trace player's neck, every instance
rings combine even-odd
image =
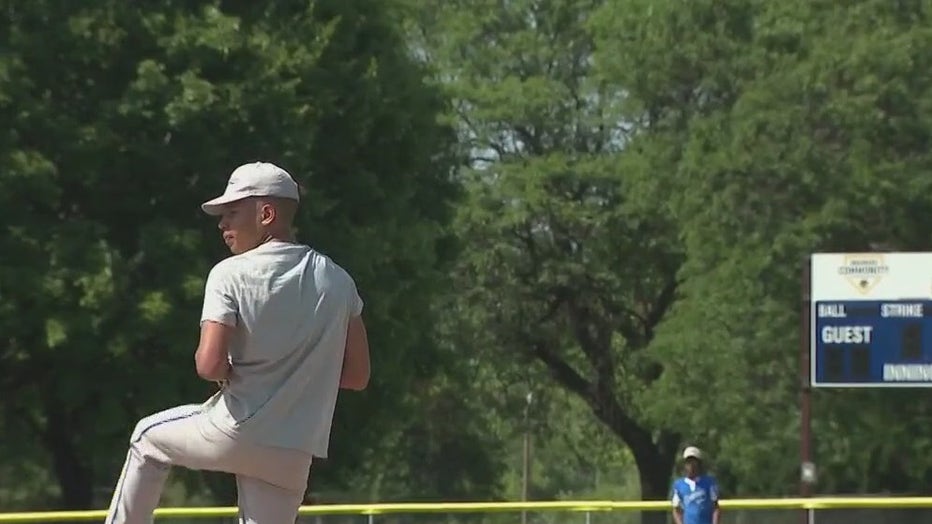
[[[296,242],[294,235],[290,232],[284,232],[286,233],[278,232],[273,233],[271,232],[266,234],[260,243],[263,244],[275,241],[288,243],[292,243]]]

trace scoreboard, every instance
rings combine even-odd
[[[868,253],[864,254],[816,254],[812,256],[810,291],[811,382],[814,387],[932,387],[932,253]]]

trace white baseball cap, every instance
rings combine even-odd
[[[694,446],[689,446],[684,449],[682,456],[684,460],[690,458],[694,458],[702,460],[702,453],[700,449]]]
[[[297,184],[288,172],[272,163],[262,162],[255,162],[242,165],[235,169],[231,174],[224,193],[220,196],[206,202],[201,205],[203,211],[210,215],[221,215],[223,205],[246,198],[259,196],[284,198],[299,201],[299,189]]]

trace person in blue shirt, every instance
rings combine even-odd
[[[684,451],[682,455],[684,462],[684,476],[676,479],[673,483],[672,490],[673,515],[676,524],[720,524],[720,511],[718,501],[718,487],[715,478],[704,471],[702,453],[697,447],[689,446]]]

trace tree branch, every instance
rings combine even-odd
[[[541,325],[551,321],[557,314],[561,306],[565,304],[568,299],[570,294],[569,289],[564,286],[560,286],[553,289],[551,293],[550,293],[552,297],[545,313],[537,321],[537,325]]]
[[[644,323],[644,327],[645,345],[653,339],[655,329],[671,307],[675,299],[679,283],[675,278],[671,278],[665,286],[661,290],[647,314]]]
[[[599,326],[599,319],[587,308],[570,299],[566,302],[570,323],[575,339],[592,366],[597,378],[597,384],[601,387],[607,387],[613,391],[615,384],[614,361],[611,354],[610,339],[611,330],[607,330],[603,326]]]
[[[593,389],[592,384],[588,381],[577,371],[542,342],[533,342],[531,348],[534,356],[544,363],[556,381],[568,390],[578,395],[589,403],[593,402]]]

